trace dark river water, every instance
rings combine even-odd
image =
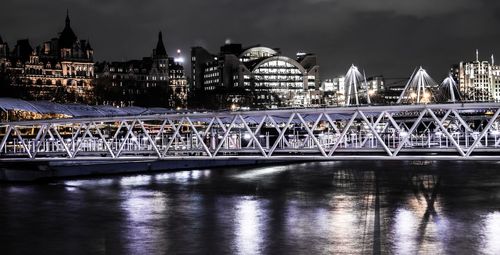
[[[327,162],[285,165],[206,169],[150,175],[118,176],[70,180],[55,180],[47,183],[27,184],[0,184],[0,254],[388,254],[500,254],[500,163],[422,162]]]

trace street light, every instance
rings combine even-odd
[[[251,139],[251,135],[248,133],[244,133],[243,138],[246,140],[250,140]]]
[[[412,91],[410,94],[410,98],[411,98],[414,103],[416,98],[417,98],[417,94],[416,93]]]

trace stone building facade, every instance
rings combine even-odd
[[[19,96],[26,99],[35,100],[45,100],[69,102],[83,102],[88,103],[93,101],[93,91],[94,63],[93,58],[94,52],[88,40],[79,40],[71,27],[71,22],[68,14],[65,21],[65,26],[59,36],[43,43],[35,48],[32,47],[30,41],[27,39],[18,40],[11,52],[8,45],[0,39],[0,71],[4,77],[8,77],[9,83],[8,91],[15,96]]]

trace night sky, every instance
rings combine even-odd
[[[33,47],[55,36],[62,30],[67,7],[69,8],[73,29],[81,39],[90,39],[95,52],[96,60],[126,60],[150,55],[156,43],[158,30],[162,30],[168,52],[172,55],[179,48],[187,55],[191,46],[203,46],[213,52],[228,39],[246,46],[256,44],[281,48],[284,54],[293,56],[297,52],[313,52],[318,55],[322,79],[345,73],[352,62],[366,70],[367,76],[383,74],[387,77],[408,77],[415,66],[423,65],[435,80],[440,81],[447,73],[450,65],[459,61],[474,59],[475,49],[479,49],[481,58],[489,60],[491,53],[497,53],[500,62],[500,1],[486,0],[304,0],[188,0],[176,1],[154,0],[139,1],[99,0],[59,0],[51,1],[29,0],[2,0],[0,7],[0,35],[12,48],[17,39],[30,38]]]

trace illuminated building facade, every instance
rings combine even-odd
[[[458,66],[457,71],[458,75],[456,75],[459,88],[464,100],[469,101],[477,101],[481,102],[488,101],[500,101],[500,66],[495,65],[493,55],[491,58],[491,63],[487,61],[480,61],[478,52],[476,52],[476,60],[471,62],[461,62]]]
[[[181,51],[177,49],[177,57],[174,58],[170,57],[169,60],[169,86],[171,90],[172,94],[171,98],[172,102],[170,105],[174,107],[180,108],[184,108],[187,106],[188,86],[188,81],[185,73],[183,63],[184,65],[184,59],[181,55]]]
[[[270,108],[279,107],[320,105],[322,97],[315,93],[310,92],[319,90],[319,67],[316,63],[316,56],[312,54],[298,53],[296,60],[280,54],[279,49],[258,46],[243,48],[241,44],[235,44],[227,43],[221,47],[219,55],[214,55],[200,47],[192,47],[192,70],[194,87],[202,91],[214,91],[214,93],[221,91],[229,95],[224,99],[236,104],[259,108]]]
[[[167,53],[163,42],[162,33],[159,32],[157,44],[153,51],[152,57],[145,57],[140,60],[132,60],[120,62],[102,62],[96,64],[96,92],[99,103],[121,107],[134,105],[143,106],[170,107],[169,108],[185,107],[187,98],[187,81],[182,64],[182,60],[180,55],[176,58],[169,57]]]
[[[46,100],[72,102],[93,102],[93,89],[94,67],[93,57],[94,53],[93,49],[88,41],[78,39],[71,27],[69,15],[66,15],[65,27],[58,37],[46,42],[35,48],[32,47],[28,39],[18,40],[12,51],[9,51],[9,46],[0,39],[0,70],[9,77],[10,84],[15,94],[24,98],[36,100]]]
[[[368,83],[364,86],[369,90],[369,94],[372,94],[383,93],[385,89],[385,84],[384,77],[382,76],[375,76],[373,77],[369,77],[366,79],[366,83]]]

